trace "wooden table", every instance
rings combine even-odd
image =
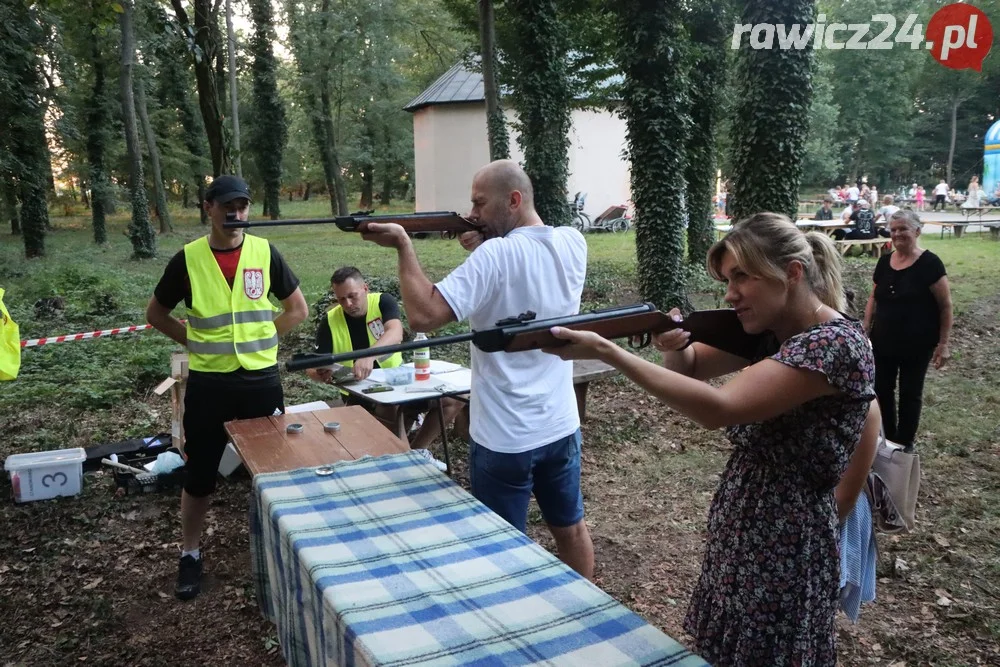
[[[366,455],[373,456],[408,452],[410,448],[382,425],[360,405],[315,411],[226,422],[225,429],[240,457],[252,476],[262,473],[279,472],[324,465],[339,461],[359,459]],[[322,424],[333,421],[340,423],[341,429],[333,434],[324,431]],[[286,433],[286,425],[294,423],[303,424],[303,432],[296,434]]]

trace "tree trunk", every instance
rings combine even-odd
[[[371,164],[362,166],[362,182],[359,205],[362,210],[367,210],[372,208],[373,200],[373,191],[374,177],[373,168]]]
[[[94,38],[91,42],[91,61],[94,77],[93,86],[88,104],[87,127],[87,151],[92,197],[91,213],[94,239],[95,243],[101,245],[107,242],[106,219],[106,202],[111,190],[105,164],[105,149],[107,137],[107,131],[110,121],[105,96],[105,65],[98,40]],[[96,9],[92,0],[91,5],[91,17],[95,16]],[[97,31],[96,19],[91,29]]]
[[[156,238],[149,219],[148,201],[145,190],[141,151],[138,134],[133,86],[133,77],[135,53],[135,38],[133,20],[132,0],[122,0],[123,11],[120,17],[122,40],[120,90],[121,88],[122,113],[129,166],[129,186],[132,211],[129,229],[129,236],[133,246],[133,257],[137,259],[151,258],[156,255]]]
[[[308,201],[310,197],[312,184],[308,181],[305,186],[303,197],[303,201]]]
[[[798,195],[808,130],[808,115],[812,94],[811,65],[813,54],[811,43],[802,49],[752,49],[748,41],[741,46],[738,56],[740,63],[738,96],[739,101],[734,124],[736,136],[732,150],[734,175],[730,210],[734,219],[742,219],[759,212],[769,211],[784,214],[794,220],[798,210]],[[763,24],[806,25],[814,21],[815,0],[745,0],[741,24]]]
[[[724,8],[702,3],[692,5],[687,14],[691,50],[685,66],[688,72],[689,82],[690,112],[692,127],[687,140],[685,180],[687,184],[686,208],[688,215],[687,240],[688,262],[702,266],[715,239],[713,215],[716,172],[716,141],[719,113],[718,91],[724,87],[726,75],[725,27],[727,17]]]
[[[951,109],[950,143],[946,170],[946,181],[951,188],[952,183],[952,170],[955,151],[957,131],[957,111],[962,102],[961,100],[957,99],[952,102]]]
[[[349,211],[345,186],[338,154],[334,141],[335,131],[332,116],[332,109],[327,76],[321,81],[322,88],[320,96],[321,104],[321,122],[323,135],[326,139],[320,150],[325,155],[324,168],[327,178],[327,186],[330,197],[332,212],[336,215],[348,215]]]
[[[182,28],[193,32],[193,45],[189,45],[193,60],[197,82],[199,105],[209,145],[214,177],[232,171],[230,151],[224,134],[223,121],[223,114],[220,103],[219,90],[220,86],[214,70],[218,54],[216,16],[212,9],[211,0],[194,0],[194,26],[192,30],[182,0],[170,0]]]
[[[147,100],[145,90],[145,82],[140,78],[136,83],[136,89],[138,93],[138,114],[142,126],[152,170],[156,196],[156,210],[160,225],[160,234],[166,234],[172,232],[172,227],[168,207],[167,196],[162,175],[159,152],[155,133],[149,119]]]
[[[389,171],[386,171],[382,176],[382,187],[380,197],[380,203],[383,207],[387,207],[391,204],[393,180]]]
[[[265,214],[276,220],[280,215],[280,196],[283,153],[287,142],[288,124],[285,108],[278,89],[277,78],[277,66],[272,45],[275,40],[274,22],[270,0],[253,0],[250,5],[254,29],[250,42],[250,49],[253,54],[252,72],[253,78],[253,100],[256,110],[249,128],[249,142],[248,155],[253,157],[263,182]]]
[[[225,0],[229,73],[230,103],[231,111],[233,151],[235,158],[236,174],[242,177],[241,151],[237,84],[236,77],[236,42],[232,18],[232,5],[231,0]]]
[[[487,128],[491,160],[505,159],[509,158],[509,137],[507,131],[505,117],[501,108],[500,99],[495,73],[496,55],[494,32],[494,13],[492,0],[478,0],[479,16],[479,28],[481,52],[481,63],[487,112]]]
[[[570,214],[567,197],[569,132],[571,125],[570,101],[572,97],[569,81],[567,57],[568,29],[560,20],[556,0],[510,0],[507,4],[512,15],[516,42],[511,58],[514,71],[514,97],[519,129],[518,143],[523,151],[525,168],[533,184],[535,208],[544,223],[555,226],[570,224]]]
[[[203,179],[198,180],[198,205],[200,216],[200,224],[207,225],[209,221],[207,213],[203,205],[205,199],[206,187]]]
[[[39,107],[29,107],[25,112],[24,132],[19,142],[20,148],[16,156],[23,166],[18,183],[18,194],[21,206],[20,211],[26,258],[42,257],[45,253],[45,237],[49,224],[47,201],[50,159],[44,125],[43,110]]]
[[[684,290],[684,188],[688,102],[684,82],[684,63],[681,52],[675,45],[683,42],[680,0],[619,0],[615,6],[618,13],[618,56],[625,79],[622,97],[627,130],[627,147],[631,168],[631,191],[636,213],[636,244],[639,285],[644,299],[652,302],[662,309],[687,305]]]
[[[0,182],[2,186],[2,194],[11,226],[11,234],[16,236],[21,234],[21,226],[17,203],[16,186],[13,180],[9,177],[4,176]]]

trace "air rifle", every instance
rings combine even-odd
[[[237,220],[235,213],[229,213],[223,227],[227,229],[262,227],[279,227],[314,224],[335,224],[341,231],[356,232],[366,232],[368,223],[391,223],[400,224],[409,234],[436,232],[455,235],[470,231],[483,231],[484,227],[465,218],[454,212],[438,211],[393,215],[372,215],[368,212],[357,212],[350,215],[325,218],[285,220],[252,222]]]
[[[555,338],[549,329],[556,326],[578,331],[591,331],[607,339],[630,338],[630,346],[638,349],[648,345],[652,336],[678,327],[691,332],[691,342],[699,342],[747,359],[753,359],[762,348],[766,336],[747,334],[732,309],[695,311],[678,323],[650,303],[596,310],[569,316],[538,320],[532,311],[496,322],[495,328],[338,354],[311,354],[297,355],[285,364],[288,371],[297,371],[367,357],[378,356],[427,347],[434,347],[471,341],[476,347],[485,352],[516,352],[565,345],[567,341]],[[631,340],[638,337],[637,345]]]

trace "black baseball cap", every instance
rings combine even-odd
[[[205,194],[206,201],[215,201],[219,203],[226,203],[234,199],[241,198],[251,199],[249,188],[246,182],[238,176],[232,175],[221,175],[213,180]]]

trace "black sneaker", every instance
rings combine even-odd
[[[186,555],[181,557],[179,564],[179,569],[175,592],[176,597],[181,600],[191,600],[199,594],[202,575],[202,558],[195,559],[192,555]]]

